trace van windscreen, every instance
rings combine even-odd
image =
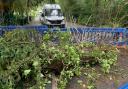
[[[60,9],[45,9],[45,16],[62,16],[62,13]]]

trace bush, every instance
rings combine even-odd
[[[53,33],[49,32],[45,34],[37,45],[37,41],[36,41],[39,34],[38,33],[34,31],[22,30],[14,30],[16,31],[9,32],[5,34],[5,36],[0,38],[0,73],[1,71],[0,78],[0,85],[1,89],[14,89],[19,87],[24,88],[36,89],[35,88],[41,89],[39,88],[44,89],[47,84],[50,83],[53,74],[57,77],[59,81],[58,84],[58,88],[60,89],[64,89],[69,79],[76,75],[80,75],[81,63],[82,62],[86,62],[85,66],[86,65],[99,65],[103,71],[108,73],[111,66],[112,65],[116,62],[117,58],[117,53],[115,48],[113,47],[103,45],[101,46],[97,46],[96,44],[92,43],[83,43],[75,44],[77,43],[72,43],[70,37],[70,33],[68,32],[63,33],[58,31]],[[31,35],[29,34],[32,33]]]

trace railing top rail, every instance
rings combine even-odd
[[[71,27],[73,28],[61,28],[60,32],[61,31],[66,31],[77,32],[81,33],[90,32],[126,32],[127,28],[102,28],[90,27],[86,27],[82,28],[84,27],[80,28],[82,27],[75,28]],[[31,25],[23,26],[15,26],[11,25],[9,26],[0,26],[0,30],[4,30],[7,31],[5,30],[9,31],[7,30],[21,29],[30,29],[43,30],[41,31],[45,30],[46,32],[46,28],[48,30],[49,29],[51,28],[49,28],[45,25],[37,25],[29,26]],[[51,32],[52,31],[56,31],[57,29],[56,28],[52,28]],[[71,30],[68,30],[69,29]]]

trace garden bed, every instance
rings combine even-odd
[[[97,89],[119,89],[117,88],[128,82],[128,49],[120,49],[119,48],[120,52],[118,56],[118,60],[115,66],[111,67],[113,68],[111,69],[109,74],[105,74],[100,71],[99,68],[95,68],[95,72],[93,72],[98,74],[96,75],[100,75],[98,77],[96,76],[95,75],[96,79],[97,80],[93,81],[94,85],[96,88]],[[87,83],[88,80],[87,79],[84,74],[83,76],[77,77],[73,77],[70,81],[70,82],[67,87],[66,89],[87,89],[86,87],[88,86]],[[80,81],[79,80],[83,81],[82,83],[83,85],[82,86],[76,81]],[[90,74],[92,74],[92,72],[87,72]],[[93,69],[88,69],[91,70]],[[85,70],[86,72],[86,69]]]
[[[30,30],[32,31],[26,30],[15,30],[5,34],[4,36],[0,38],[0,73],[1,71],[0,78],[0,85],[1,89],[20,89],[18,88],[27,89],[43,89],[48,85],[52,83],[52,85],[57,88],[53,88],[56,89],[65,89],[65,87],[69,87],[70,89],[70,81],[76,77],[77,75],[78,77],[75,82],[79,85],[79,89],[83,87],[83,88],[94,89],[97,87],[97,81],[108,74],[111,74],[111,72],[113,68],[110,67],[114,66],[116,69],[116,65],[118,57],[118,49],[111,45],[106,45],[102,44],[98,45],[94,43],[90,42],[76,43],[72,43],[70,35],[68,32],[63,33],[61,32],[50,33],[50,32],[46,34],[42,37],[39,36],[37,32]],[[72,86],[75,86],[75,83],[71,83]],[[82,80],[78,79],[82,77]],[[73,89],[77,88],[76,86],[75,88],[71,88]],[[31,32],[31,36],[29,35]],[[102,78],[105,79],[104,77]],[[109,79],[111,78],[106,78]],[[57,82],[52,82],[55,81]]]

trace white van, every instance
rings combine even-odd
[[[40,20],[42,24],[48,25],[50,27],[59,27],[64,28],[65,27],[65,23],[63,13],[62,13],[60,5],[56,4],[45,4],[42,9]]]

